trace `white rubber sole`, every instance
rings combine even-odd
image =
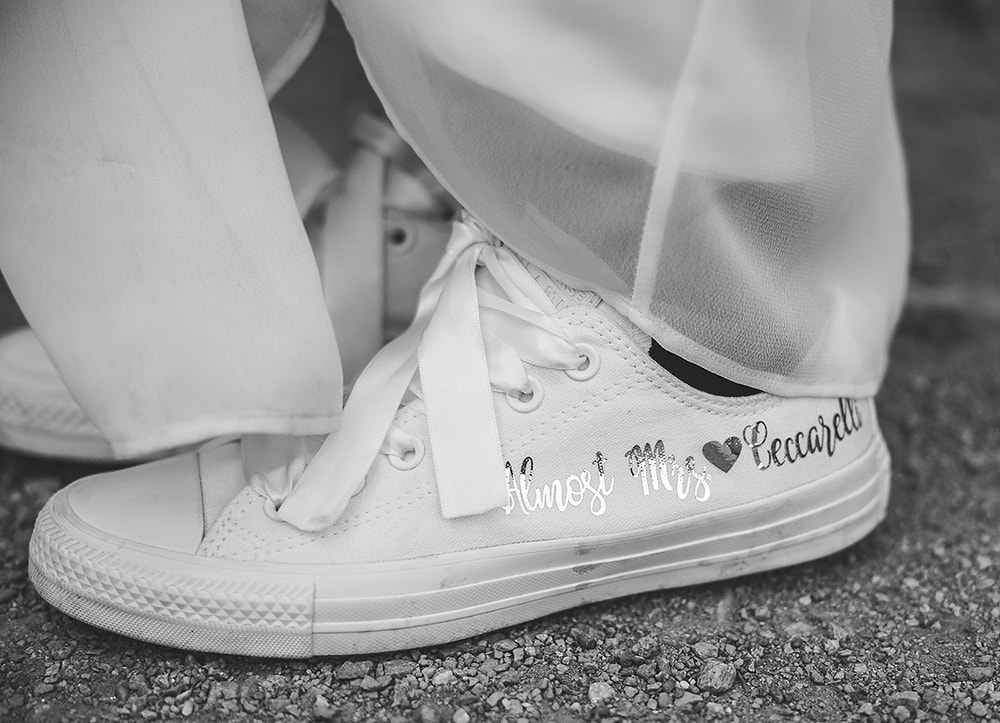
[[[168,646],[211,652],[278,657],[371,653],[440,644],[480,634],[581,605],[638,593],[732,578],[816,559],[846,548],[869,533],[884,517],[890,489],[889,455],[878,433],[864,454],[848,466],[786,494],[744,506],[631,533],[493,547],[390,563],[314,565],[244,563],[173,553],[113,538],[87,525],[69,510],[65,494],[57,494],[39,515],[30,547],[30,576],[41,595],[55,607],[87,623],[128,636]]]
[[[64,384],[34,332],[25,327],[0,336],[0,445],[18,451],[50,458],[78,461],[114,461],[111,446],[98,429],[91,424]]]

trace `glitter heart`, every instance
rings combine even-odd
[[[723,472],[727,472],[732,468],[740,454],[742,447],[742,441],[737,437],[734,436],[729,438],[723,443],[716,441],[711,441],[705,444],[702,450],[704,455],[707,460]]]

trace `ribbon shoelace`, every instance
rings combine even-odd
[[[552,369],[571,370],[586,362],[586,357],[553,320],[554,306],[514,254],[471,219],[456,222],[445,255],[423,290],[412,325],[374,357],[357,381],[343,412],[341,430],[330,435],[302,471],[302,463],[289,464],[276,475],[247,467],[252,484],[269,496],[276,509],[273,516],[305,531],[319,531],[334,524],[363,483],[378,453],[402,457],[412,450],[396,449],[406,436],[392,424],[408,390],[423,405],[442,512],[446,518],[474,515],[502,506],[506,500],[506,478],[493,404],[494,390],[520,398],[533,392],[526,364]]]

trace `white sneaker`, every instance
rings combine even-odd
[[[866,535],[883,517],[889,494],[889,459],[871,399],[783,398],[762,393],[736,398],[713,397],[682,383],[649,358],[650,338],[594,294],[571,289],[513,255],[474,226],[458,224],[445,258],[425,289],[414,326],[380,352],[361,376],[346,407],[343,431],[323,441],[304,438],[246,438],[150,465],[82,479],[55,495],[38,517],[30,548],[30,576],[44,598],[68,614],[108,630],[165,645],[224,653],[296,657],[366,653],[438,644],[483,633],[576,606],[629,594],[724,579],[802,562],[838,551]]]
[[[275,125],[292,189],[324,273],[324,286],[344,360],[345,379],[351,380],[384,342],[399,333],[412,320],[419,291],[441,257],[450,231],[453,203],[425,171],[388,123],[365,115],[359,120],[359,142],[368,152],[359,152],[379,174],[377,188],[358,187],[357,174],[340,174],[326,154],[294,121],[275,112]],[[75,401],[34,332],[26,327],[0,337],[0,446],[50,458],[107,462],[133,462],[139,459],[115,455],[110,444]],[[359,223],[372,227],[365,233],[350,233],[336,224]],[[359,307],[358,300],[367,295],[373,298]],[[340,184],[356,191],[352,196]],[[375,209],[366,215],[365,204]],[[166,448],[155,457],[171,453]],[[368,275],[356,273],[362,267]]]

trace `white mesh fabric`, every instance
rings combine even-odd
[[[449,189],[488,227],[519,252],[572,283],[597,291],[666,347],[730,379],[780,394],[872,394],[882,377],[888,340],[901,304],[908,247],[907,213],[900,151],[887,68],[891,26],[890,4],[857,0],[833,3],[796,0],[674,2],[578,0],[432,0],[415,4],[372,0],[340,5],[367,69],[396,123]]]

